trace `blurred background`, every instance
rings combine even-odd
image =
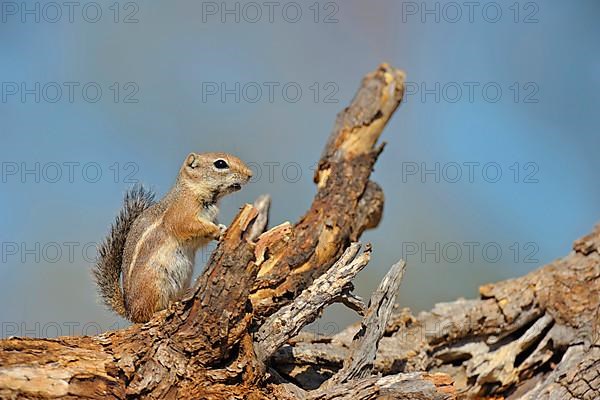
[[[297,220],[308,207],[315,192],[311,174],[339,111],[349,103],[363,76],[385,61],[407,72],[406,98],[381,137],[388,143],[372,175],[386,193],[384,217],[380,226],[362,237],[375,248],[372,262],[356,279],[357,294],[368,298],[392,263],[403,256],[409,263],[398,303],[419,312],[440,302],[477,296],[479,284],[519,276],[568,253],[574,240],[590,231],[600,219],[599,151],[600,47],[599,2],[593,1],[424,2],[371,0],[299,2],[110,1],[84,2],[1,2],[0,42],[0,168],[0,336],[48,336],[95,333],[128,325],[101,305],[90,273],[97,243],[103,238],[120,207],[125,190],[138,181],[164,194],[173,182],[181,162],[190,151],[227,151],[249,162],[255,173],[252,184],[222,202],[221,222],[228,224],[241,205],[266,192],[273,196],[271,224]],[[353,313],[335,305],[308,329],[333,334],[357,319]],[[201,271],[213,246],[197,255],[196,273]]]

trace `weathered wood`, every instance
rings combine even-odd
[[[400,103],[404,92],[404,73],[384,64],[375,71],[365,77],[358,92],[350,105],[338,115],[335,126],[319,162],[315,175],[318,191],[310,209],[292,229],[287,245],[271,255],[260,267],[257,280],[251,297],[256,315],[268,315],[287,303],[325,271],[339,258],[350,243],[357,241],[364,230],[376,226],[380,220],[383,206],[383,193],[377,184],[368,181],[372,168],[383,147],[375,145],[385,125]]]
[[[451,380],[447,375],[443,374],[432,375],[423,373],[412,373],[408,374],[400,374],[383,377],[372,377],[360,379],[354,379],[340,385],[336,385],[330,388],[310,394],[308,399],[313,400],[359,400],[384,399],[429,400],[447,400],[455,398]]]
[[[371,298],[368,310],[361,323],[360,329],[355,336],[350,347],[349,355],[345,361],[343,366],[328,382],[328,388],[333,386],[348,382],[356,378],[364,378],[371,375],[377,350],[380,340],[384,333],[397,296],[407,263],[401,260],[392,267]]]
[[[335,264],[323,275],[315,280],[312,285],[295,298],[293,302],[283,307],[264,321],[254,338],[256,352],[260,361],[265,361],[280,347],[292,337],[297,335],[303,327],[312,322],[319,316],[324,308],[339,299],[350,282],[367,264],[370,258],[370,249],[359,255],[360,244],[352,244]]]
[[[376,372],[384,374],[406,373],[413,371],[446,372],[455,379],[455,385],[461,396],[467,398],[496,397],[501,396],[507,399],[600,399],[600,272],[600,225],[593,233],[574,243],[574,251],[567,256],[520,278],[483,286],[480,299],[438,304],[431,312],[424,312],[415,317],[406,310],[398,309],[387,326],[386,336],[382,338],[375,363]],[[305,387],[313,387],[321,383],[342,366],[358,327],[351,327],[336,336],[329,338],[300,337],[276,353],[273,358],[274,366]]]
[[[245,206],[230,226],[223,241],[212,256],[208,267],[197,283],[195,296],[173,304],[168,310],[158,313],[147,323],[93,337],[63,337],[56,339],[11,339],[0,341],[0,397],[39,398],[61,397],[120,398],[127,396],[165,398],[190,398],[238,395],[256,392],[257,397],[268,398],[263,389],[225,384],[231,380],[244,375],[249,381],[254,380],[253,372],[257,370],[249,330],[252,311],[247,297],[258,268],[254,264],[254,245],[244,240],[258,214],[252,206]]]
[[[384,332],[404,273],[405,263],[401,261],[392,267],[372,297],[362,325],[364,329],[361,333],[355,336],[351,352],[342,369],[322,387],[316,391],[308,392],[288,381],[275,371],[270,369],[271,375],[287,394],[299,399],[376,399],[386,397],[395,398],[433,400],[451,399],[455,398],[451,378],[445,374],[432,375],[419,373],[390,375],[384,378],[370,376],[378,344]],[[370,247],[362,254],[358,256],[359,246],[355,244],[350,246],[338,261],[323,275],[318,278],[291,303],[280,309],[266,320],[255,336],[255,350],[260,360],[266,361],[274,351],[299,332],[301,328],[314,320],[324,307],[342,296],[352,278],[365,267],[369,260]]]
[[[264,232],[268,225],[269,217],[269,212],[271,203],[271,199],[270,195],[262,195],[256,199],[253,205],[256,210],[257,210],[258,214],[253,224],[251,229],[248,233],[248,241],[254,241]]]

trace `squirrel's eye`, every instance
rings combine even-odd
[[[213,162],[214,166],[218,169],[225,169],[229,168],[229,166],[226,161],[222,159],[219,159]]]

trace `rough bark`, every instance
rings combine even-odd
[[[382,339],[375,364],[375,371],[384,375],[415,371],[442,372],[452,376],[459,398],[494,398],[544,400],[583,399],[594,400],[600,397],[600,225],[593,233],[575,242],[574,249],[570,254],[523,277],[480,287],[480,299],[462,300],[439,304],[431,311],[414,316],[406,309],[398,309],[388,324],[385,335]],[[319,385],[341,366],[348,356],[351,340],[358,328],[351,327],[332,338],[308,336],[297,337],[292,343],[279,350],[273,357],[273,366],[305,388]]]
[[[282,399],[295,398],[318,399],[453,399],[457,390],[462,397],[500,396],[539,399],[595,398],[599,385],[599,355],[600,230],[577,242],[574,253],[525,277],[482,287],[480,299],[438,305],[433,311],[414,317],[405,309],[391,313],[404,268],[402,261],[392,268],[366,307],[352,292],[351,280],[368,262],[370,247],[358,255],[360,233],[379,224],[383,206],[383,190],[368,178],[382,147],[376,145],[383,128],[403,98],[404,74],[385,64],[365,77],[352,103],[340,114],[314,174],[318,190],[310,209],[296,224],[284,223],[267,230],[269,199],[261,198],[253,206],[245,205],[231,224],[188,297],[155,315],[150,322],[92,337],[62,337],[54,339],[12,338],[0,341],[0,398],[49,398]],[[361,324],[330,338],[310,339],[298,332],[328,305],[338,300],[365,316]]]
[[[385,125],[401,101],[404,91],[404,73],[383,64],[379,69],[365,77],[358,92],[350,105],[338,115],[335,125],[318,165],[314,178],[318,191],[310,209],[293,227],[284,245],[261,265],[251,298],[257,316],[266,316],[286,304],[326,270],[339,258],[350,243],[357,241],[364,230],[376,226],[381,218],[383,206],[383,193],[380,186],[368,180],[374,164],[383,147],[375,145]]]
[[[357,257],[360,246],[357,244],[350,246],[338,261],[324,274],[315,280],[312,285],[295,298],[292,303],[285,306],[265,320],[254,337],[255,343],[255,350],[260,360],[264,362],[278,349],[292,337],[296,336],[304,326],[314,321],[320,314],[325,306],[332,304],[344,294],[352,280],[369,262],[370,250]]]

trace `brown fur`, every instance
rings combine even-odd
[[[134,322],[144,322],[149,320],[154,312],[164,309],[172,301],[178,300],[189,286],[192,274],[195,254],[198,249],[221,235],[221,228],[216,224],[217,202],[223,196],[236,190],[248,181],[252,174],[249,168],[238,158],[225,153],[213,153],[199,154],[191,153],[186,159],[180,170],[176,183],[169,193],[161,200],[142,211],[134,221],[127,233],[125,244],[123,248],[121,265],[112,265],[111,280],[104,279],[104,285],[97,279],[106,303],[110,305],[115,311]],[[114,283],[115,269],[122,273],[123,288],[122,299],[117,298],[120,291],[118,282]],[[229,168],[219,169],[214,166],[215,160],[224,160]],[[106,275],[106,271],[95,271],[96,275]],[[114,304],[122,304],[124,307],[115,307]],[[111,298],[107,299],[107,292]]]
[[[99,247],[99,254],[98,261],[93,270],[94,277],[99,288],[99,291],[106,305],[114,310],[120,315],[125,316],[126,312],[120,282],[122,262],[126,239],[133,223],[142,212],[150,207],[155,203],[154,198],[154,194],[141,186],[136,185],[126,193],[124,200],[124,205],[112,226],[109,234]]]

